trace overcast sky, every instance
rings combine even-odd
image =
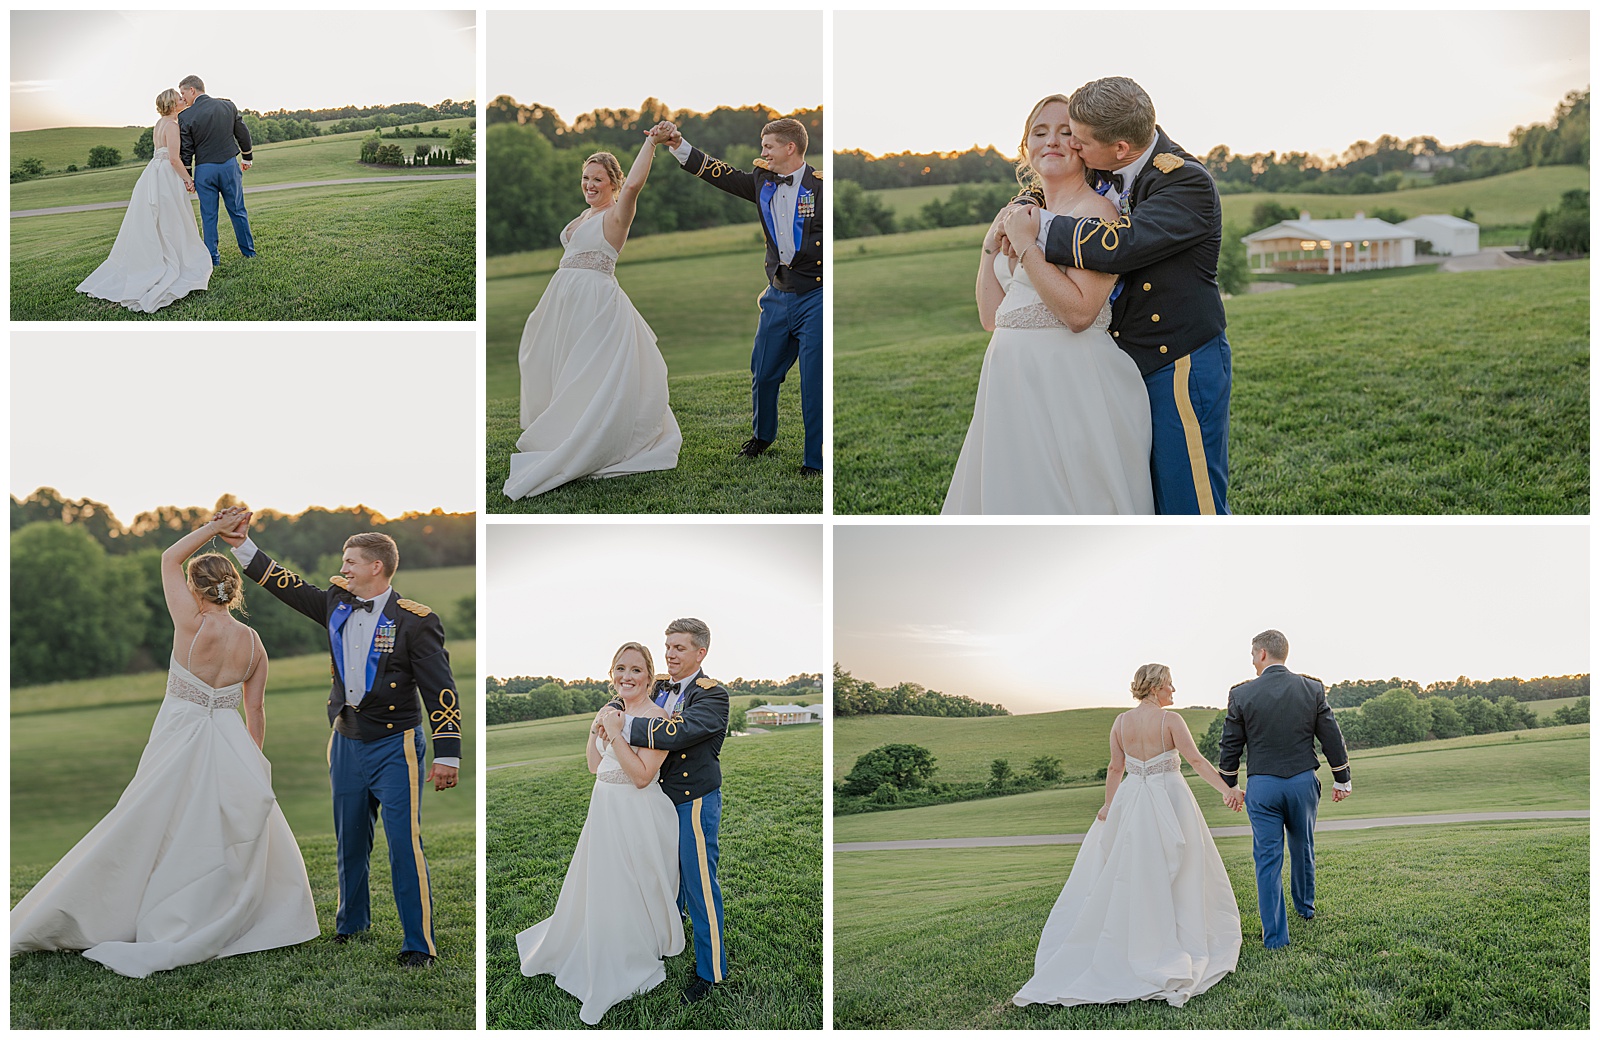
[[[731,11],[625,12],[489,12],[486,45],[488,99],[507,94],[524,104],[539,103],[553,108],[568,124],[580,114],[599,108],[634,109],[653,96],[671,108],[699,111],[760,104],[785,112],[820,106],[823,102],[822,13],[783,5],[764,12]]]
[[[678,617],[698,617],[709,626],[712,638],[704,668],[711,677],[781,680],[793,674],[825,672],[821,524],[713,523],[690,525],[649,524],[631,520],[605,524],[487,524],[486,533],[488,607],[479,628],[485,675],[550,675],[566,679],[607,676],[614,650],[627,640],[650,646],[658,672],[666,672],[661,652],[666,624]]]
[[[1250,638],[1267,627],[1284,631],[1290,642],[1289,667],[1327,680],[1407,678],[1421,682],[1589,672],[1589,532],[1586,525],[1287,525],[1278,523],[1219,526],[835,526],[835,659],[849,672],[884,686],[911,680],[942,692],[1003,704],[1016,713],[1131,704],[1128,686],[1138,665],[1157,661],[1173,668],[1177,705],[1223,706],[1230,686],[1254,675],[1248,661]]]
[[[364,504],[391,518],[407,511],[474,511],[483,443],[478,423],[474,335],[469,331],[375,331],[354,327],[261,332],[241,323],[213,332],[130,329],[13,333],[11,339],[11,494],[22,499],[41,486],[55,487],[67,499],[88,498],[107,504],[123,524],[160,505],[209,507],[226,491],[252,506],[295,514],[313,505],[331,508]]]
[[[11,129],[15,131],[57,126],[118,126],[154,124],[154,97],[189,74],[200,76],[210,93],[257,111],[470,100],[476,97],[475,11],[251,12],[210,7],[183,13],[147,11],[27,11],[11,13]]]
[[[1198,156],[1223,143],[1237,153],[1302,151],[1325,155],[1386,133],[1404,138],[1429,135],[1450,146],[1476,139],[1503,144],[1514,126],[1547,121],[1566,92],[1590,83],[1589,12],[1340,11],[1335,13],[1111,11],[947,13],[835,13],[835,110],[830,113],[831,150],[863,149],[871,153],[953,151],[992,144],[1012,156],[1033,103],[1052,93],[1068,93],[1089,80],[1118,74],[1136,79],[1152,96],[1160,124],[1176,142]]]

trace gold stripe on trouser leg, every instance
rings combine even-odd
[[[720,939],[714,895],[711,881],[708,852],[701,820],[702,798],[695,798],[692,803],[691,820],[695,838],[698,863],[708,926],[708,935],[712,956],[713,982],[722,982]]]
[[[1190,398],[1188,385],[1192,359],[1186,355],[1174,364],[1173,387],[1176,407],[1182,423],[1200,515],[1215,515],[1216,511],[1209,480],[1208,467],[1199,423]]]
[[[334,732],[330,732],[330,738],[327,746],[326,753],[327,763],[331,771],[331,748],[334,738]]]
[[[408,730],[402,737],[408,773],[408,792],[410,804],[410,822],[411,842],[418,879],[424,941],[428,944],[429,956],[437,956],[431,933],[431,893],[426,865],[420,838],[420,787],[419,764],[412,736],[415,730]]]

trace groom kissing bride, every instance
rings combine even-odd
[[[680,997],[685,1005],[706,999],[727,976],[722,899],[717,877],[722,800],[719,756],[729,721],[728,691],[700,669],[711,642],[708,626],[696,618],[681,618],[667,625],[665,656],[669,674],[653,680],[652,653],[639,642],[624,643],[614,655],[609,679],[617,697],[600,710],[586,735],[586,766],[596,778],[586,821],[568,867],[553,915],[518,934],[517,945],[523,976],[554,975],[557,986],[581,1000],[580,1021],[593,1026],[613,1006],[666,980],[662,958],[682,953],[685,941],[679,913],[689,918],[694,938],[695,976]]]

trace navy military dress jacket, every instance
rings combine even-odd
[[[1230,692],[1219,749],[1218,771],[1230,786],[1236,786],[1241,759],[1248,744],[1248,773],[1290,777],[1318,767],[1314,741],[1320,744],[1337,783],[1349,783],[1351,775],[1345,744],[1320,680],[1291,672],[1281,663],[1267,667],[1257,678],[1237,685]]]
[[[383,610],[366,666],[367,692],[358,705],[347,705],[341,669],[362,664],[343,661],[343,639],[335,633],[335,623],[357,598],[344,589],[345,578],[334,576],[328,589],[317,588],[278,564],[259,548],[244,573],[276,598],[325,628],[332,662],[332,690],[327,704],[330,724],[344,736],[368,742],[396,735],[419,725],[432,735],[434,757],[460,758],[461,752],[460,706],[440,619],[430,608],[392,592]]]
[[[189,108],[181,112],[178,117],[180,136],[180,161],[185,168],[191,168],[191,164],[210,164],[223,163],[241,154],[246,161],[252,161],[252,138],[233,101],[201,94]]]
[[[663,718],[636,717],[629,730],[629,743],[634,746],[668,750],[668,754],[661,767],[658,781],[674,804],[682,804],[707,795],[721,787],[720,754],[729,724],[729,693],[720,683],[701,674],[684,694],[674,713]]]
[[[802,295],[821,288],[823,280],[823,248],[822,178],[817,170],[807,164],[798,186],[792,239],[797,249],[790,265],[782,264],[771,221],[770,202],[778,175],[767,169],[760,159],[753,171],[742,171],[719,159],[710,157],[691,145],[689,158],[682,167],[695,176],[730,194],[756,203],[766,241],[766,269],[770,284],[777,290]]]
[[[1221,206],[1215,183],[1203,164],[1175,144],[1157,126],[1154,152],[1127,194],[1131,215],[1115,218],[1055,216],[1049,224],[1044,257],[1051,263],[1121,275],[1124,283],[1113,305],[1112,336],[1146,376],[1203,346],[1222,333],[1227,323],[1216,275],[1222,234]]]

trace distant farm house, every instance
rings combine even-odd
[[[822,722],[822,714],[819,708],[794,705],[762,705],[746,710],[746,723],[753,725],[777,726],[818,722]]]
[[[1402,229],[1411,231],[1430,243],[1433,252],[1437,254],[1459,256],[1479,253],[1479,226],[1472,222],[1449,214],[1434,214],[1412,218],[1397,225]]]
[[[1244,237],[1250,270],[1260,273],[1300,271],[1333,274],[1374,269],[1412,266],[1416,261],[1416,241],[1424,239],[1434,244],[1434,238],[1411,226],[1421,221],[1453,221],[1472,228],[1470,252],[1477,252],[1477,227],[1469,222],[1443,215],[1414,218],[1399,226],[1358,212],[1353,219],[1313,219],[1304,210],[1297,220],[1284,221]],[[1445,236],[1447,245],[1455,246],[1455,236]]]

